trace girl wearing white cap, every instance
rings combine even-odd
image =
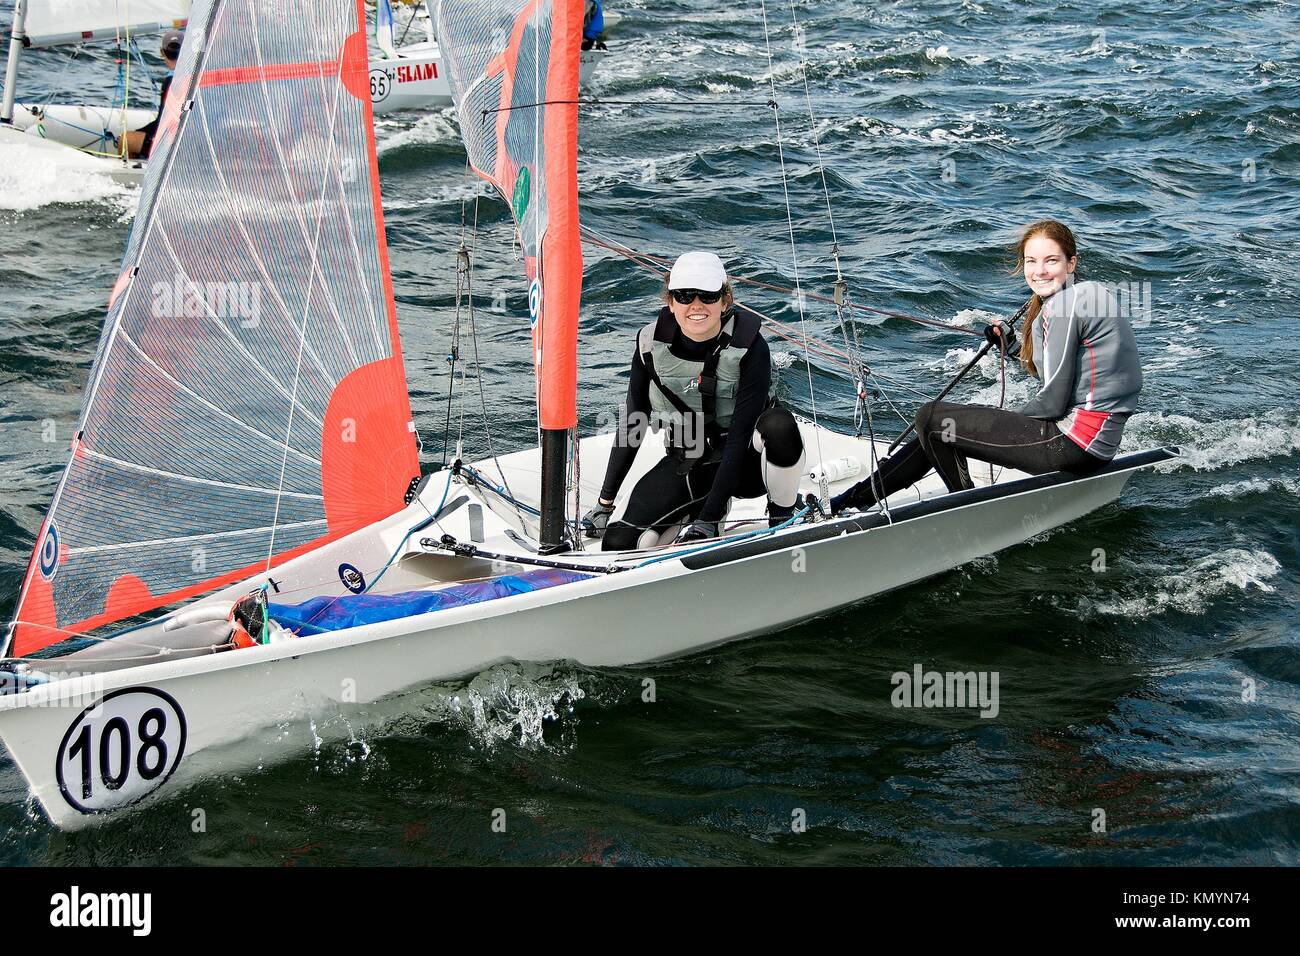
[[[632,359],[627,397],[598,503],[582,520],[589,537],[603,537],[603,550],[623,550],[669,543],[665,531],[689,523],[677,542],[716,538],[732,497],[768,496],[769,523],[776,525],[793,515],[804,458],[803,444],[794,416],[771,399],[771,360],[756,314],[733,305],[733,295],[721,259],[711,252],[688,252],[677,258],[664,288],[664,306],[657,317],[639,331]],[[615,500],[636,456],[647,427],[666,428],[666,456],[636,483],[620,521],[611,522]]]

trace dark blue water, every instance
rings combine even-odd
[[[654,668],[593,671],[569,665],[500,667],[461,684],[419,688],[373,729],[327,733],[317,750],[194,789],[139,815],[78,836],[54,832],[28,800],[21,774],[0,756],[0,859],[12,863],[428,863],[432,862],[805,863],[1294,863],[1300,860],[1300,531],[1300,293],[1300,7],[1290,2],[1088,2],[1039,7],[995,0],[917,4],[802,3],[811,123],[787,5],[768,3],[773,60],[769,71],[761,8],[751,3],[616,3],[626,14],[592,94],[639,105],[595,105],[583,111],[581,171],[583,221],[648,253],[716,247],[735,273],[794,284],[780,161],[784,157],[801,281],[824,294],[834,276],[819,146],[845,273],[855,301],[940,319],[953,333],[892,321],[858,326],[869,361],[904,412],[935,392],[972,352],[965,329],[1016,309],[1025,294],[1008,252],[1019,225],[1050,215],[1075,227],[1085,275],[1149,290],[1150,317],[1137,328],[1147,385],[1124,448],[1181,444],[1183,461],[1134,478],[1120,503],[1008,553],[800,627]],[[34,181],[32,170],[0,169],[0,587],[7,612],[60,468],[134,203],[121,189]],[[506,206],[470,177],[449,115],[381,120],[381,171],[409,381],[427,451],[440,451],[455,250],[467,210],[481,293],[504,295],[507,314],[479,311],[484,380],[499,448],[532,444],[525,299]],[[652,313],[655,279],[601,248],[587,249],[580,404],[586,429],[619,397],[634,330]],[[890,674],[913,668],[999,672],[1000,713],[893,708]],[[848,427],[853,393],[830,369],[814,368],[816,411],[823,422]],[[74,63],[65,74],[88,100],[106,98],[113,81],[104,58]],[[812,413],[802,355],[781,373],[786,401]],[[964,400],[998,401],[1000,387],[990,363],[957,392]],[[788,298],[761,292],[752,304],[792,321]],[[65,68],[61,53],[36,53],[48,88]],[[765,106],[772,76],[781,110],[781,143]],[[833,315],[815,303],[807,320],[832,336]],[[1030,381],[1013,372],[1008,400],[1029,396]],[[207,833],[191,832],[191,807],[207,811]],[[506,811],[507,833],[490,829],[494,808]],[[644,678],[655,679],[657,702],[642,701]],[[475,431],[466,452],[486,451]]]

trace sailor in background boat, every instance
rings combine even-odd
[[[582,50],[599,49],[607,49],[601,38],[605,28],[603,10],[600,0],[586,0],[584,17]]]
[[[1019,266],[1032,293],[1025,316],[1029,332],[1021,345],[998,322],[984,332],[1009,357],[1018,357],[1025,370],[1043,382],[1035,398],[1018,410],[932,401],[922,406],[915,419],[916,437],[879,465],[878,471],[830,501],[833,514],[849,508],[865,509],[919,480],[933,468],[951,492],[973,487],[967,458],[1038,474],[1056,471],[1090,474],[1110,461],[1118,450],[1125,422],[1136,409],[1143,378],[1136,341],[1129,319],[1110,289],[1097,282],[1076,282],[1077,250],[1075,237],[1064,223],[1044,219],[1025,228],[1017,249]]]
[[[793,415],[770,398],[772,375],[770,354],[756,315],[735,305],[722,260],[712,252],[686,252],[676,260],[664,288],[665,307],[638,334],[631,365],[628,391],[599,500],[582,521],[589,537],[603,537],[603,550],[624,550],[670,543],[669,529],[692,521],[677,541],[716,538],[732,497],[768,496],[769,522],[775,526],[793,515],[804,461],[803,441]],[[611,522],[615,498],[634,461],[647,428],[666,428],[667,455],[637,482],[620,521]]]
[[[160,54],[167,65],[167,73],[161,84],[158,113],[154,120],[140,130],[126,133],[126,142],[128,153],[132,158],[147,158],[151,152],[154,138],[160,121],[177,64],[183,42],[183,32],[173,29],[164,32],[161,37]]]

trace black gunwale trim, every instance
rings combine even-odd
[[[1102,468],[1087,475],[1076,475],[1059,471],[1033,476],[1003,484],[970,489],[891,509],[892,521],[880,512],[854,517],[837,519],[807,527],[791,533],[746,541],[681,557],[681,562],[689,571],[702,570],[724,564],[871,529],[916,519],[967,505],[980,503],[1017,494],[1136,469],[1178,457],[1178,448],[1170,446],[1125,455],[1115,459]]]

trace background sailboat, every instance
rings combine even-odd
[[[375,43],[381,55],[371,61],[372,104],[376,115],[407,109],[425,109],[453,106],[453,100],[447,65],[438,43],[435,19],[427,0],[412,0],[394,5],[388,0],[377,0],[375,16]],[[588,84],[610,51],[603,49],[592,49],[579,52],[579,78],[581,84]],[[606,15],[606,30],[612,29],[622,17],[611,13]],[[424,33],[423,38],[407,42],[413,31]]]
[[[59,168],[97,172],[124,183],[138,183],[143,177],[143,163],[129,159],[119,142],[124,132],[141,129],[155,117],[156,109],[130,105],[133,96],[139,101],[139,90],[151,90],[146,67],[133,41],[169,28],[183,28],[189,13],[190,0],[38,0],[16,0],[0,109],[0,143],[40,152],[51,165]],[[88,43],[113,43],[117,45],[120,102],[99,105],[17,102],[18,88],[23,77],[31,77],[30,66],[23,68],[24,49],[70,47]]]

